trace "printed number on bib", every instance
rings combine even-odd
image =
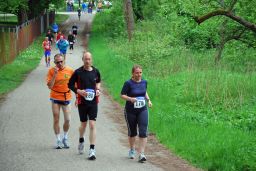
[[[85,90],[87,94],[84,98],[86,99],[84,100],[91,101],[94,99],[95,95],[95,91],[92,89],[85,89]]]
[[[134,104],[134,108],[141,108],[145,106],[146,105],[145,98],[143,97],[136,97],[137,100],[136,101]]]

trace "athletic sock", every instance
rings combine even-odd
[[[60,142],[61,138],[60,134],[56,134],[56,138],[58,142],[59,140]]]
[[[64,132],[64,138],[67,139],[68,137],[68,132]]]
[[[94,149],[95,145],[93,144],[91,144],[90,147],[90,149]]]
[[[84,137],[80,138],[79,139],[79,143],[83,143],[84,141]]]

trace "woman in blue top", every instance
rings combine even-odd
[[[132,78],[124,83],[121,93],[121,98],[125,100],[126,100],[125,111],[125,118],[127,123],[128,131],[128,138],[130,147],[129,154],[129,158],[134,159],[136,154],[135,147],[135,142],[137,134],[137,128],[138,126],[139,138],[139,143],[138,152],[140,153],[139,158],[139,162],[144,162],[146,161],[146,157],[144,154],[145,147],[147,142],[148,115],[148,109],[147,111],[146,101],[148,102],[148,106],[152,108],[152,104],[150,100],[149,96],[147,92],[147,81],[142,79],[142,67],[138,65],[134,65],[132,69]]]

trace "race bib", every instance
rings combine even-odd
[[[50,46],[48,45],[45,46],[46,49],[50,49]]]
[[[84,98],[86,99],[84,100],[91,101],[94,99],[95,95],[95,91],[92,89],[85,89],[85,90],[87,94]]]
[[[70,42],[71,46],[73,43],[74,42]]]
[[[146,105],[145,98],[143,97],[136,97],[137,100],[134,104],[134,108],[141,108],[145,106]]]

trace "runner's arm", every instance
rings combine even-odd
[[[47,85],[49,89],[53,89],[52,88],[54,85],[56,78],[57,74],[58,73],[54,72],[51,78],[50,77],[51,74],[49,70],[48,74],[48,78],[49,78],[51,79],[48,80]]]
[[[77,81],[77,72],[75,71],[69,80],[68,87],[70,89],[76,94],[77,94],[77,89],[79,89],[75,86]]]

